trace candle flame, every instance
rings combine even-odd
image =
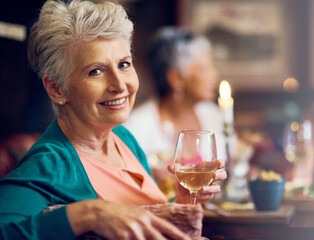
[[[231,89],[229,84],[228,81],[224,80],[220,83],[219,89],[219,93],[221,98],[224,99],[229,99],[231,96]]]

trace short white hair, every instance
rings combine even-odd
[[[28,46],[28,56],[31,66],[38,74],[41,79],[45,74],[49,76],[49,80],[54,82],[56,86],[60,86],[64,91],[67,91],[67,79],[72,70],[72,57],[71,52],[83,42],[94,40],[100,37],[108,39],[121,38],[125,40],[131,48],[133,29],[133,24],[129,19],[126,12],[122,6],[116,3],[110,1],[74,0],[65,1],[57,0],[48,0],[41,9],[39,17],[30,30]],[[58,105],[52,102],[53,109],[56,115],[60,116],[60,110]]]
[[[187,67],[193,62],[200,52],[211,52],[211,43],[206,37],[196,34],[189,30],[184,28],[172,26],[166,26],[158,30],[153,36],[147,50],[147,61],[149,65],[157,92],[160,98],[164,97],[169,93],[171,88],[167,79],[167,71],[172,68],[178,69],[183,74]]]

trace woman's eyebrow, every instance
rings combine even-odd
[[[131,55],[127,55],[121,58],[120,59],[119,61],[130,60],[132,60],[133,59]]]
[[[82,71],[84,71],[92,67],[104,67],[107,65],[102,62],[93,62],[93,63],[86,65],[88,66],[83,67]]]
[[[105,68],[107,65],[106,63],[102,62],[95,62],[91,63],[87,65],[84,68],[83,66],[82,72],[92,67],[101,67]],[[116,61],[117,63],[122,61],[129,60],[129,61],[133,59],[131,55],[127,55],[125,56],[124,56],[120,58],[119,57]]]

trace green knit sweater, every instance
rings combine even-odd
[[[30,239],[34,240],[41,239],[45,240],[54,239],[76,239],[68,220],[65,207],[60,208],[50,212],[42,214],[39,213],[46,207],[58,204],[68,204],[77,201],[88,199],[96,199],[98,197],[90,182],[82,164],[73,146],[60,129],[56,120],[54,120],[41,137],[12,171],[0,181],[0,239],[16,239],[20,240],[25,239]],[[133,136],[127,129],[122,126],[117,126],[113,130],[131,150],[145,169],[151,175],[145,155]]]

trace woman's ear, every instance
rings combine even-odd
[[[168,83],[171,89],[175,92],[179,92],[183,90],[184,85],[184,81],[181,76],[180,72],[177,69],[171,68],[167,71],[166,75]]]
[[[61,105],[65,104],[67,100],[60,86],[56,86],[56,85],[53,81],[49,80],[49,76],[48,75],[44,75],[42,79],[43,83],[43,85],[48,95],[53,102],[59,105]]]

